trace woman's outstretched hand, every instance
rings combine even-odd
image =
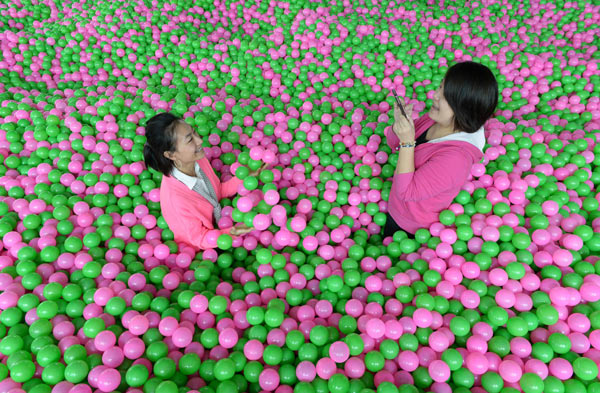
[[[394,123],[392,127],[393,132],[399,139],[401,143],[410,143],[415,141],[415,130],[414,123],[412,119],[412,112],[413,108],[412,104],[407,106],[403,102],[402,98],[398,97],[405,110],[407,117],[404,117],[400,108],[396,102],[394,102]]]
[[[250,176],[258,176],[261,172],[267,168],[268,164],[269,163],[263,163],[260,168],[254,171],[250,172],[249,173]]]
[[[254,228],[251,228],[247,226],[243,223],[238,223],[231,229],[230,233],[235,236],[238,236],[246,234],[254,230]]]

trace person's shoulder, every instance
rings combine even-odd
[[[160,190],[161,204],[164,202],[167,203],[178,203],[181,201],[188,201],[188,193],[189,189],[179,181],[173,177],[164,175],[161,180]]]

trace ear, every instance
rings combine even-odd
[[[168,151],[166,151],[163,153],[164,157],[165,157],[170,160],[174,160],[173,155],[173,153]]]

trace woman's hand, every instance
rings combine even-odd
[[[414,123],[412,119],[412,112],[413,108],[412,104],[407,106],[404,103],[400,97],[398,97],[405,110],[407,117],[404,117],[400,108],[396,102],[394,104],[394,123],[392,127],[393,132],[399,139],[401,143],[410,143],[415,141],[415,130]]]
[[[230,233],[235,236],[238,236],[246,234],[254,230],[254,228],[251,228],[247,226],[243,223],[238,223],[231,229]]]
[[[259,169],[255,170],[256,171],[249,172],[249,176],[258,176],[261,172],[267,168],[268,164],[269,163],[263,163]]]

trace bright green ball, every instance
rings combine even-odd
[[[439,215],[439,221],[444,225],[449,226],[453,224],[454,224],[456,217],[455,213],[453,211],[449,210],[443,210]]]
[[[67,381],[75,384],[81,382],[87,378],[89,371],[89,367],[87,363],[83,360],[77,360],[66,366],[64,374]]]
[[[177,384],[174,382],[169,380],[165,380],[165,381],[160,382],[156,387],[155,393],[178,393],[179,391]]]
[[[168,379],[172,378],[175,374],[176,370],[176,366],[175,361],[169,358],[165,357],[164,358],[158,359],[154,365],[153,370],[155,375],[160,378],[164,379]]]
[[[95,317],[91,318],[85,322],[83,327],[84,333],[87,337],[91,338],[95,338],[97,334],[106,329],[104,321],[101,318]]]
[[[392,340],[387,339],[383,341],[382,341],[380,345],[380,351],[385,358],[388,359],[393,359],[397,357],[399,353],[399,347],[398,343]]]
[[[458,317],[451,318],[453,319],[450,322],[450,328],[453,333],[457,336],[462,337],[468,335],[471,327],[469,323],[465,318],[456,316]]]
[[[495,372],[490,371],[482,375],[481,379],[482,387],[489,393],[499,393],[502,389],[504,385],[504,382],[501,376]]]
[[[310,340],[314,345],[320,346],[325,345],[329,338],[329,333],[326,327],[319,325],[315,325],[311,330],[309,334]]]
[[[364,348],[364,343],[360,336],[359,335],[355,333],[350,333],[352,334],[348,334],[344,339],[344,342],[348,345],[351,357],[352,356],[357,356],[361,354],[363,352]]]
[[[490,213],[493,207],[493,206],[491,202],[489,200],[485,199],[479,199],[475,204],[475,208],[478,213],[485,214]]]
[[[222,250],[227,250],[231,249],[233,240],[230,235],[226,234],[223,234],[218,237],[217,242],[217,247]]]
[[[36,356],[36,360],[40,366],[45,367],[52,363],[59,361],[61,357],[61,352],[57,345],[49,344],[39,350]]]
[[[235,364],[230,358],[225,358],[218,361],[215,365],[214,370],[214,374],[215,378],[219,381],[224,381],[232,378],[235,372]]]
[[[132,387],[138,387],[143,386],[146,381],[147,381],[149,376],[149,372],[146,366],[140,364],[136,364],[131,366],[126,372],[125,379],[128,385]]]
[[[81,345],[72,345],[66,350],[63,356],[64,361],[68,365],[72,363],[77,360],[85,360],[88,355],[86,349]]]
[[[283,359],[283,352],[281,348],[275,345],[268,345],[263,352],[263,358],[264,362],[268,365],[273,366],[280,364]]]
[[[471,388],[474,383],[474,376],[467,368],[461,368],[456,371],[452,373],[452,382],[458,386],[467,388]]]
[[[448,349],[442,353],[441,359],[448,365],[451,371],[456,371],[462,367],[464,360],[461,354],[455,349]]]
[[[380,352],[376,351],[371,351],[366,354],[364,361],[366,368],[370,371],[375,373],[382,370],[384,366],[385,362],[385,358]]]
[[[597,364],[593,360],[586,357],[578,357],[573,363],[573,369],[576,376],[581,379],[585,381],[590,381],[596,379],[598,375],[599,370]]]
[[[227,308],[227,299],[226,299],[222,296],[213,296],[209,301],[208,307],[210,312],[215,315],[219,315],[225,312]]]
[[[531,245],[531,240],[530,236],[526,233],[515,233],[512,238],[512,245],[519,250],[523,250],[527,248]]]
[[[536,316],[538,317],[540,323],[549,326],[555,324],[558,320],[559,317],[558,312],[554,307],[549,304],[544,304],[537,308],[536,312]]]
[[[387,381],[385,381],[380,383],[380,384],[377,388],[377,393],[398,393],[399,391],[397,387],[394,384]]]
[[[542,393],[544,390],[544,383],[542,379],[536,374],[532,373],[526,373],[522,375],[522,376],[519,382],[522,389],[524,393]]]
[[[327,385],[329,389],[329,392],[334,393],[347,393],[350,386],[350,383],[347,377],[343,374],[337,373],[332,376],[329,380]]]
[[[548,343],[551,347],[554,352],[560,354],[565,354],[571,350],[571,340],[565,335],[561,333],[557,332],[550,335],[548,339]]]
[[[9,356],[16,352],[20,350],[24,347],[24,342],[22,337],[18,335],[11,334],[3,338],[0,342],[0,352],[4,355]]]
[[[22,360],[10,367],[10,376],[12,380],[16,382],[21,383],[25,382],[31,379],[35,373],[36,368],[34,363],[30,360]]]
[[[66,367],[64,364],[57,362],[51,364],[44,368],[42,372],[42,380],[49,385],[53,385],[57,384],[65,379],[65,375],[64,374]]]
[[[252,325],[260,325],[264,320],[265,312],[263,308],[256,306],[254,306],[249,308],[246,312],[246,318],[249,324]]]
[[[508,320],[507,325],[507,329],[510,334],[516,337],[521,337],[525,336],[528,332],[528,328],[527,323],[523,318],[519,317],[513,317]]]
[[[28,229],[35,229],[39,228],[42,222],[42,221],[39,215],[31,214],[26,216],[23,220],[23,226]]]

